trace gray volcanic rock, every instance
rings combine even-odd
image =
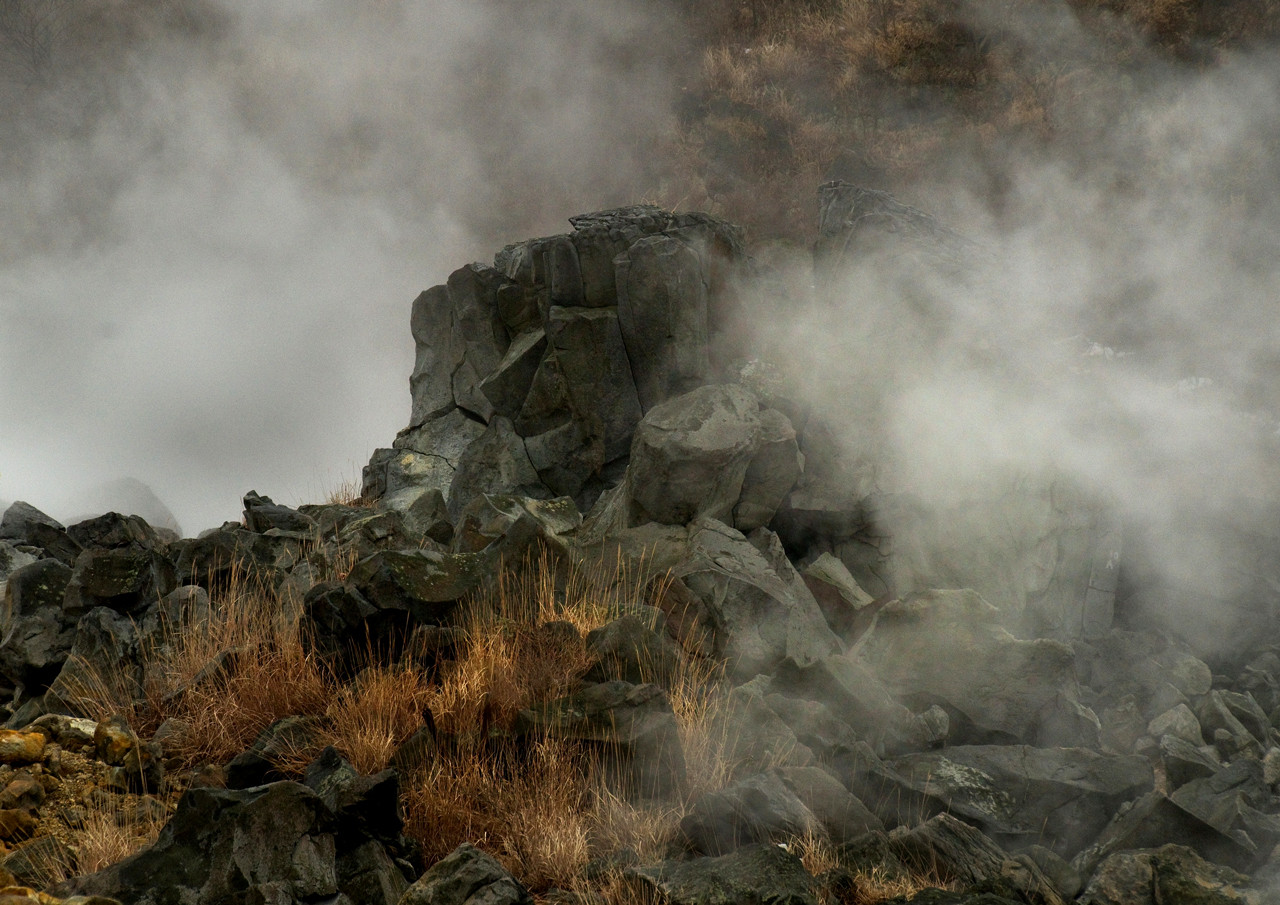
[[[1105,860],[1079,899],[1082,905],[1163,905],[1169,903],[1228,905],[1248,905],[1275,900],[1267,896],[1267,891],[1254,886],[1247,877],[1228,867],[1207,861],[1187,846],[1168,844],[1156,849],[1144,849],[1118,853]]]
[[[1010,858],[1000,847],[978,830],[947,814],[941,814],[905,832],[896,832],[889,837],[889,847],[899,860],[919,872],[953,878],[966,888],[982,884],[1009,892],[1011,898],[1037,905],[1063,905],[1064,898],[1034,860],[1025,856]]]
[[[729,902],[738,905],[817,905],[814,879],[804,869],[798,857],[774,844],[756,844],[743,847],[729,854],[717,857],[704,857],[681,861],[665,861],[655,866],[627,870],[626,876],[639,882],[661,896],[661,900],[672,905],[722,905]]]
[[[618,532],[602,545],[598,554],[604,562],[614,562],[619,555],[634,563],[642,563],[656,575],[666,574],[664,604],[680,600],[681,612],[667,612],[680,626],[677,631],[686,647],[696,646],[702,655],[727,659],[729,674],[740,682],[773,670],[785,660],[806,666],[838,650],[841,644],[827,626],[815,600],[786,560],[771,559],[739,532],[713,519],[702,519],[684,529],[651,525]],[[768,537],[752,537],[768,550]]]
[[[139,517],[155,529],[171,533],[173,538],[182,537],[182,529],[172,512],[149,485],[133,477],[124,477],[98,484],[77,496],[77,507],[84,515],[67,520],[69,525],[103,513],[115,512]]]
[[[377,838],[340,839],[347,826],[316,791],[296,782],[277,782],[242,790],[195,788],[187,791],[154,845],[94,874],[67,881],[57,889],[60,894],[111,896],[140,905],[181,902],[204,905],[234,901],[256,901],[295,905],[325,901],[346,901],[356,905],[392,905],[410,885],[391,855]],[[362,810],[386,806],[380,800],[369,802]]]
[[[885,763],[909,790],[934,799],[940,807],[972,823],[1008,849],[1022,850],[1034,842],[1045,846],[1070,859],[1098,836],[1120,806],[1152,790],[1153,776],[1149,762],[1138,756],[1110,757],[1082,748],[1031,748],[1024,746],[955,746],[940,751],[903,755]]]
[[[632,503],[628,522],[635,524],[651,521],[667,524],[686,524],[704,516],[730,523],[751,461],[759,447],[761,436],[758,399],[745,388],[734,386],[705,386],[651,409],[636,432],[627,474],[627,495]]]
[[[15,545],[37,547],[69,566],[73,564],[82,547],[70,537],[62,524],[24,501],[18,501],[8,506],[0,520],[0,539]]]
[[[517,880],[491,856],[477,849],[469,843],[463,843],[448,856],[432,866],[407,889],[397,905],[532,905],[533,899],[523,885]]]
[[[6,623],[3,637],[0,641],[0,673],[12,683],[42,687],[51,681],[66,658],[75,636],[75,618],[63,612],[62,601],[73,571],[59,560],[50,558],[32,562],[18,568],[8,575],[4,600]]]
[[[878,611],[875,624],[857,644],[857,657],[898,696],[955,709],[980,730],[999,733],[1008,739],[1043,745],[1074,744],[1097,745],[1098,718],[1080,704],[1073,652],[1067,645],[1050,639],[1018,640],[1000,625],[998,612],[973,591],[929,591],[891,602]]]
[[[530,442],[528,453],[540,478],[556,494],[571,495],[584,508],[620,477],[643,410],[715,378],[718,361],[728,362],[729,315],[736,307],[734,273],[748,266],[739,229],[702,214],[676,214],[641,205],[571,218],[573,233],[519,243],[499,251],[493,267],[473,263],[452,273],[446,285],[429,288],[414,301],[410,320],[417,351],[411,386],[410,426],[395,445],[421,456],[441,456],[452,463],[463,459],[462,449],[445,451],[422,435],[455,433],[433,427],[439,420],[464,416],[490,426],[498,416],[510,420],[518,437]],[[433,486],[449,497],[454,515],[469,499],[454,500],[447,474],[434,463],[384,449],[375,451],[365,475],[364,492],[371,499],[397,493],[397,484]]]
[[[509,420],[496,415],[482,435],[470,444],[459,460],[447,496],[448,511],[456,523],[467,503],[481,493],[528,496],[536,498],[549,498],[553,495],[541,482],[529,459],[524,442],[515,432]]]
[[[647,411],[655,405],[704,383],[710,376],[707,288],[699,255],[686,242],[667,236],[652,236],[638,241],[615,259],[619,319],[641,406]]]
[[[748,844],[763,842],[780,842],[817,835],[837,844],[847,843],[867,832],[884,828],[878,818],[826,771],[816,767],[793,767],[775,769],[747,777],[696,800],[679,826],[681,833],[696,852],[713,855],[723,854]]]

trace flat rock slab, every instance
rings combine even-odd
[[[1004,847],[1017,851],[1037,842],[1069,859],[1095,839],[1121,805],[1153,790],[1153,772],[1146,758],[1135,756],[1111,757],[1083,748],[1034,748],[1026,746],[955,746],[940,751],[905,755],[886,762],[910,791],[934,798],[944,809],[974,823]]]
[[[744,847],[725,856],[697,858],[685,861],[667,861],[653,867],[633,869],[627,872],[628,879],[660,894],[667,905],[803,905],[817,905],[813,879],[804,869],[798,857],[776,845],[758,844]]]

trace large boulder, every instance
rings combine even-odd
[[[1080,703],[1073,652],[1067,644],[1047,639],[1020,640],[1000,624],[998,611],[971,590],[924,592],[893,601],[880,608],[873,628],[858,642],[857,657],[898,697],[924,705],[938,704],[962,715],[974,729],[973,738],[987,737],[1042,745],[1097,745],[1098,719]]]
[[[796,855],[775,844],[753,844],[721,856],[665,861],[655,866],[630,869],[625,872],[626,877],[670,905],[720,905],[725,902],[740,905],[816,905],[817,899],[814,879],[806,871]]]
[[[947,814],[941,814],[910,829],[890,835],[890,848],[899,861],[918,872],[948,880],[964,888],[982,885],[1006,893],[1015,900],[1040,905],[1063,905],[1064,898],[1034,860],[1026,856],[1011,858],[997,845],[977,829]]]
[[[837,844],[849,842],[866,832],[883,829],[879,819],[830,774],[817,767],[778,768],[741,779],[716,792],[707,794],[694,801],[680,824],[681,834],[695,852],[714,855],[724,854],[747,844],[767,842],[784,842],[799,838],[818,836]]]
[[[25,686],[43,687],[52,680],[66,658],[75,635],[75,618],[63,612],[62,601],[73,571],[59,559],[50,558],[28,563],[9,574],[4,594],[4,633],[0,641],[0,672],[8,681]]]
[[[1116,853],[1103,862],[1079,899],[1082,905],[1163,905],[1176,902],[1182,905],[1250,905],[1275,900],[1267,895],[1268,890],[1254,886],[1248,877],[1228,867],[1207,861],[1185,845],[1168,844],[1157,848]]]
[[[28,503],[17,501],[8,506],[0,519],[0,539],[11,544],[42,549],[47,555],[58,559],[70,567],[81,550],[81,545],[69,536],[65,526]]]
[[[463,843],[448,856],[432,866],[410,886],[397,905],[532,905],[533,900],[526,888],[505,869],[497,860],[468,843]]]
[[[549,498],[553,495],[542,483],[530,460],[524,441],[515,431],[508,419],[496,415],[481,435],[469,445],[458,461],[449,489],[447,499],[449,515],[456,523],[466,505],[479,494],[511,494],[539,498]]]
[[[376,793],[377,784],[345,793],[333,784],[331,772],[316,776],[318,790],[299,783],[282,781],[241,790],[194,788],[187,791],[155,844],[99,872],[67,881],[57,888],[58,894],[101,895],[145,905],[180,902],[204,905],[234,901],[251,901],[298,905],[320,901],[345,901],[357,905],[394,905],[410,886],[397,840],[390,842],[371,827],[398,825],[395,796]]]
[[[365,473],[364,494],[373,498],[396,494],[398,485],[433,487],[451,498],[451,473],[440,459],[456,462],[476,439],[474,425],[461,435],[443,425],[469,420],[482,428],[500,417],[511,423],[541,481],[556,495],[571,495],[583,508],[620,479],[641,414],[668,398],[725,375],[735,340],[729,327],[736,304],[736,273],[748,266],[740,230],[703,214],[673,214],[652,206],[641,205],[571,218],[571,234],[530,240],[499,251],[492,267],[473,263],[452,273],[446,284],[426,290],[414,301],[410,321],[416,346],[410,424],[391,449],[376,450]]]
[[[749,538],[720,522],[705,517],[686,527],[648,525],[616,532],[589,550],[603,564],[630,563],[625,572],[639,576],[642,582],[653,576],[657,604],[664,609],[682,644],[697,653],[727,660],[729,674],[739,682],[774,671],[784,660],[806,666],[840,649],[840,644],[824,620],[815,600],[767,530],[760,529]]]
[[[936,752],[908,754],[886,762],[901,783],[900,788],[917,794],[898,796],[918,807],[919,796],[932,800],[934,808],[943,809],[977,826],[1004,847],[1019,852],[1038,843],[1069,859],[1094,840],[1120,806],[1152,790],[1153,776],[1149,762],[1138,756],[1110,757],[1082,748],[1031,748],[1024,746],[955,746]]]
[[[650,410],[635,435],[627,475],[627,492],[630,502],[629,522],[635,525],[649,520],[667,524],[686,524],[703,516],[730,523],[752,458],[760,443],[759,401],[746,388],[731,386],[705,386]]]

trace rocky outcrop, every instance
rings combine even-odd
[[[731,351],[729,332],[737,275],[747,266],[741,234],[731,225],[701,214],[675,214],[644,205],[572,218],[573,232],[503,248],[492,265],[472,264],[452,273],[446,284],[425,291],[413,304],[411,328],[417,346],[410,423],[391,449],[376,452],[365,472],[364,493],[404,505],[410,488],[440,489],[455,516],[474,492],[521,493],[530,496],[571,496],[584,507],[595,499],[629,455],[633,434],[643,414],[666,400],[716,379]],[[483,484],[453,488],[460,474]],[[484,451],[468,452],[474,444],[487,444]]]
[[[520,711],[484,696],[475,727],[460,731],[424,711],[389,760],[396,769],[362,777],[331,748],[290,782],[280,761],[291,751],[321,747],[331,714],[291,714],[270,723],[236,756],[187,790],[158,843],[65,889],[143,902],[530,903],[532,894],[507,870],[524,856],[463,845],[434,866],[417,864],[397,814],[399,774],[421,779],[458,751],[499,752],[494,769],[514,772],[547,737],[591,755],[602,800],[682,812],[678,833],[662,855],[610,852],[580,876],[674,905],[765,902],[859,901],[866,876],[914,877],[956,888],[922,892],[916,901],[1059,905],[1085,890],[1083,902],[1254,901],[1280,844],[1280,657],[1261,632],[1236,654],[1238,670],[1174,633],[1131,621],[1130,537],[1106,505],[1062,475],[1038,474],[939,509],[882,483],[843,435],[862,428],[804,403],[759,360],[744,362],[733,320],[739,279],[751,270],[738,230],[710,217],[641,206],[572,218],[572,233],[515,244],[420,295],[410,313],[416,348],[410,424],[364,471],[365,506],[284,506],[250,490],[242,521],[180,541],[115,512],[66,527],[22,503],[0,518],[0,574],[6,606],[0,653],[11,735],[0,736],[0,758],[16,775],[0,794],[1,833],[33,833],[35,789],[18,771],[52,768],[49,742],[71,743],[96,679],[111,672],[119,693],[144,709],[145,652],[215,608],[217,590],[234,581],[260,582],[301,625],[304,648],[336,682],[357,682],[373,657],[438,680],[457,668],[473,632],[474,597],[505,567],[546,563],[538,604],[506,614],[495,641],[551,652],[571,665],[546,697]],[[827,185],[816,262],[818,284],[919,267],[965,279],[982,250],[885,194]],[[120,795],[164,784],[166,727],[147,739],[115,717],[95,722],[87,744]],[[585,629],[558,612],[580,567],[598,563],[608,576]],[[708,703],[680,684],[692,672],[723,676],[724,708],[708,708],[707,726],[688,726],[688,710]],[[695,728],[730,759],[713,787],[701,786]],[[190,683],[235,676],[240,653],[222,651]],[[593,902],[591,890],[533,890],[550,903]],[[36,833],[21,857],[31,864],[54,837]],[[804,867],[826,857],[831,867],[815,878]]]

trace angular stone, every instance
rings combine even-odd
[[[533,899],[525,888],[491,856],[480,851],[468,843],[463,843],[448,856],[431,867],[405,892],[397,905],[532,905]]]
[[[1227,867],[1204,860],[1193,850],[1183,845],[1167,844],[1159,848],[1124,852],[1113,855],[1103,862],[1079,899],[1082,905],[1167,905],[1172,902],[1181,905],[1254,905],[1267,900],[1262,890],[1252,888],[1249,878]]]
[[[1200,724],[1191,710],[1186,704],[1179,704],[1173,708],[1154,718],[1148,723],[1147,732],[1157,740],[1169,734],[1197,747],[1205,745]]]
[[[410,382],[412,401],[410,425],[416,426],[448,412],[455,404],[453,392],[453,375],[462,361],[465,349],[456,328],[447,286],[437,286],[422,292],[412,304],[411,331],[416,345],[416,359]]]
[[[576,247],[569,236],[558,236],[546,240],[540,245],[550,305],[579,307],[586,305],[581,271]]]
[[[1000,847],[978,830],[947,814],[940,814],[907,831],[890,835],[890,848],[900,861],[921,873],[954,878],[963,888],[984,884],[1006,891],[1018,901],[1039,903],[1043,905],[1063,905],[1063,897],[1031,858],[1011,859]]]
[[[1215,775],[1223,766],[1212,747],[1198,747],[1177,736],[1164,734],[1159,740],[1167,781],[1170,789],[1176,789],[1190,781]]]
[[[848,640],[855,638],[869,627],[871,615],[874,611],[872,597],[862,589],[842,561],[829,553],[823,553],[817,559],[805,566],[802,572],[805,583],[817,601],[828,624],[839,637]]]
[[[272,529],[289,532],[314,533],[317,527],[315,520],[295,509],[274,503],[270,497],[262,496],[251,490],[243,497],[245,526],[251,531],[264,533]]]
[[[665,861],[655,866],[628,869],[624,875],[642,883],[669,905],[786,905],[817,905],[814,880],[806,871],[797,856],[777,845],[757,844],[742,847],[730,854],[717,857],[703,857],[680,861]]]
[[[519,413],[513,420],[517,430],[522,436],[530,437],[562,427],[569,423],[572,416],[569,399],[568,384],[558,356],[552,349],[544,355],[535,372]]]
[[[111,608],[99,607],[88,612],[79,620],[69,655],[44,697],[46,711],[65,713],[72,716],[88,716],[98,710],[98,691],[104,682],[110,681],[114,693],[142,697],[143,666],[139,638],[135,621]]]
[[[447,496],[449,514],[456,524],[466,504],[481,493],[518,495],[542,499],[550,497],[550,493],[540,480],[530,461],[523,441],[515,432],[510,421],[500,416],[495,416],[484,433],[469,446],[459,461]]]
[[[403,891],[408,885],[391,858],[384,859],[381,869],[387,873],[373,882],[360,868],[368,865],[363,844],[338,847],[339,821],[320,796],[303,784],[278,782],[242,790],[191,788],[182,796],[175,812],[155,844],[96,873],[70,880],[58,887],[57,894],[108,895],[135,901],[136,891],[145,890],[148,902],[188,902],[200,905],[234,901],[283,902],[349,901],[356,905],[383,905],[387,900],[382,890]],[[378,891],[376,899],[367,891],[371,889]]]
[[[447,292],[464,349],[464,357],[481,377],[494,372],[505,353],[509,342],[507,331],[498,314],[496,301],[498,288],[507,283],[506,277],[493,268],[482,264],[469,264],[453,272],[447,280]]]
[[[738,532],[708,518],[690,527],[688,547],[673,567],[671,578],[684,584],[702,604],[703,614],[700,618],[712,633],[714,656],[726,658],[730,674],[742,682],[760,673],[771,673],[784,659],[804,667],[839,649],[839,642],[827,627],[815,602],[801,583],[779,575],[767,559]]]
[[[556,308],[551,309],[547,323],[547,337],[565,380],[566,393],[573,416],[583,435],[599,448],[600,464],[619,458],[628,452],[634,432],[642,414],[615,309],[601,308]]]
[[[21,567],[10,574],[6,583],[4,606],[7,624],[0,645],[0,672],[12,681],[42,686],[51,680],[66,657],[75,635],[75,620],[63,611],[62,601],[73,571],[58,559],[41,559]]]
[[[411,487],[402,489],[383,498],[381,504],[385,509],[399,512],[405,530],[411,537],[428,539],[446,546],[452,538],[454,529],[443,493],[440,489],[425,487]]]
[[[577,423],[568,422],[548,431],[525,439],[525,445],[530,461],[544,485],[554,493],[576,499],[594,475],[599,472],[598,449],[593,446],[589,438],[583,438]]]
[[[96,547],[113,548],[136,547],[146,549],[153,549],[161,544],[156,532],[144,519],[136,515],[125,516],[115,512],[108,513],[71,525],[67,530],[68,535],[83,548]]]
[[[448,554],[424,550],[383,551],[358,562],[349,573],[347,581],[370,604],[378,610],[406,611],[415,621],[433,623],[443,620],[454,608],[458,599],[493,574],[494,565],[493,558],[482,554]]]
[[[518,418],[547,348],[545,331],[539,328],[521,334],[514,338],[503,359],[490,374],[482,379],[479,386],[481,391],[490,402],[494,412],[510,419]]]
[[[818,819],[775,773],[765,772],[739,780],[716,792],[703,795],[692,803],[687,814],[680,822],[680,833],[695,853],[721,856],[748,844],[778,842],[818,835],[822,832]]]
[[[63,525],[29,504],[22,501],[11,503],[0,519],[0,539],[39,548],[68,566],[72,564],[82,547],[70,537]]]
[[[547,500],[532,499],[502,494],[481,494],[472,499],[463,511],[457,527],[453,548],[453,552],[478,552],[506,535],[522,517],[533,521],[547,535],[569,535],[581,526],[581,515],[571,499],[564,497]]]
[[[125,612],[148,606],[177,587],[176,573],[169,559],[157,551],[139,547],[95,548],[83,550],[77,558],[64,595],[63,608],[70,614],[80,614],[98,606],[106,606]]]
[[[1119,811],[1095,841],[1072,860],[1072,866],[1083,876],[1091,876],[1101,862],[1112,855],[1127,850],[1156,847],[1170,842],[1189,846],[1204,858],[1245,871],[1252,870],[1264,854],[1247,834],[1235,833],[1228,835],[1158,792],[1152,792],[1137,799],[1128,807]]]
[[[825,704],[853,729],[858,738],[866,740],[877,752],[899,753],[924,747],[928,742],[929,732],[919,719],[895,698],[874,673],[855,657],[847,654],[833,654],[801,666],[787,663],[778,671],[777,688],[789,694]]]
[[[765,694],[770,684],[763,676],[749,682],[731,691],[725,718],[726,728],[724,734],[726,741],[724,757],[744,771],[761,770],[774,766],[782,759],[785,763],[804,766],[814,762],[813,752],[798,740],[797,736],[788,725],[766,702]]]
[[[631,501],[629,519],[631,525],[653,520],[665,524],[685,524],[703,515],[728,523],[740,496],[748,467],[759,447],[761,432],[758,400],[746,389],[732,385],[714,385],[699,388],[650,410],[636,430],[627,475],[627,493]]]
[[[660,634],[636,614],[628,614],[588,633],[585,648],[597,661],[585,677],[589,681],[603,681],[619,679],[636,684],[651,682],[669,688],[679,669],[681,658],[678,647],[666,636]]]
[[[935,800],[936,806],[972,823],[1003,846],[1017,852],[1036,842],[1070,859],[1095,839],[1121,805],[1153,790],[1152,769],[1144,758],[1134,756],[1110,757],[1082,748],[1032,748],[1024,746],[955,746],[942,751],[905,755],[886,762],[909,790]]]
[[[795,431],[787,417],[775,409],[765,409],[760,412],[760,433],[757,441],[758,447],[747,468],[739,498],[733,509],[733,526],[746,533],[769,524],[803,472],[803,457],[799,451]]]
[[[896,696],[955,708],[980,730],[999,732],[1010,739],[1051,746],[1061,744],[1096,744],[1097,719],[1079,704],[1073,652],[1066,644],[1046,639],[1018,640],[1001,626],[996,609],[970,590],[924,592],[886,604],[878,613],[875,626],[859,641],[858,656]]]
[[[638,240],[614,260],[619,321],[641,407],[646,411],[707,381],[710,375],[707,287],[699,255],[683,241],[666,236],[657,235]]]

